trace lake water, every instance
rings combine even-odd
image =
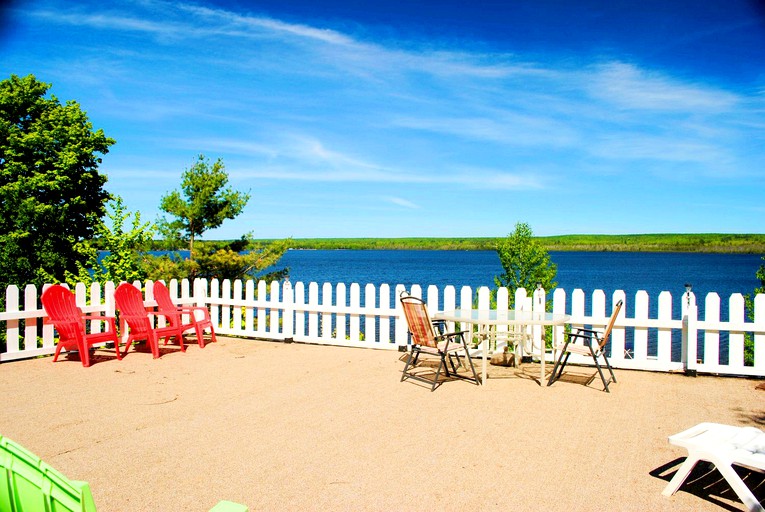
[[[653,296],[661,291],[683,293],[685,283],[692,283],[694,292],[702,295],[714,290],[724,297],[734,293],[750,293],[759,283],[754,275],[763,261],[759,255],[737,254],[593,252],[550,252],[551,259],[558,267],[557,281],[559,287],[569,291],[579,287],[589,293],[598,288],[608,292],[620,289],[631,295],[641,289]],[[494,277],[503,272],[496,251],[331,250],[289,250],[279,264],[290,267],[290,281],[315,282],[374,284],[435,285],[441,288],[447,285],[476,287],[483,286],[494,286]]]
[[[575,288],[583,289],[588,299],[595,289],[605,290],[609,305],[611,294],[618,289],[626,293],[629,314],[637,291],[644,290],[649,294],[652,311],[657,305],[659,292],[669,291],[677,302],[685,290],[685,283],[691,283],[699,305],[703,310],[703,298],[710,292],[717,292],[720,296],[725,314],[729,296],[734,293],[750,294],[760,284],[755,275],[763,261],[760,255],[738,254],[666,253],[600,252],[550,252],[551,259],[558,267],[556,282],[570,295]],[[448,285],[453,285],[458,289],[465,284],[475,290],[480,286],[494,287],[494,277],[503,272],[496,251],[331,250],[289,250],[281,260],[280,267],[289,266],[291,282],[343,283],[374,284],[405,285],[408,289],[413,283],[421,286],[436,285],[441,290]]]

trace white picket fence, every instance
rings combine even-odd
[[[361,286],[357,284],[331,284],[276,282],[197,280],[193,283],[173,280],[167,285],[176,302],[208,307],[217,333],[248,338],[382,349],[404,350],[408,343],[407,326],[397,298],[406,288],[402,285]],[[765,295],[758,295],[754,302],[754,322],[747,321],[743,295],[735,294],[728,299],[728,319],[721,319],[721,298],[715,293],[707,294],[704,306],[704,318],[699,318],[695,294],[686,293],[674,298],[666,291],[659,294],[653,317],[649,313],[650,297],[642,290],[633,297],[632,318],[626,315],[627,307],[623,308],[617,320],[610,344],[610,360],[614,367],[667,372],[677,371],[765,377]],[[0,315],[0,336],[5,333],[5,347],[0,354],[0,362],[52,354],[56,341],[53,326],[43,322],[46,313],[41,310],[37,288],[28,284],[21,293],[15,285],[7,288],[5,310]],[[589,298],[579,288],[568,295],[565,290],[555,289],[552,299],[552,313],[571,315],[571,326],[604,326],[609,320],[611,309],[618,300],[629,301],[623,291],[613,291],[609,305],[604,290],[595,290]],[[410,292],[425,299],[430,311],[461,309],[488,309],[490,305],[489,290],[481,287],[476,294],[469,286],[458,291],[452,285],[444,288],[413,286]],[[114,315],[114,282],[96,283],[89,288],[80,283],[74,288],[78,305],[85,311]],[[536,290],[530,298],[522,288],[516,294],[514,307],[536,310],[544,307],[547,298],[544,290]],[[753,336],[754,365],[744,365],[745,335]],[[154,305],[151,282],[133,284],[145,291],[146,305]],[[499,289],[496,308],[508,308],[508,289]],[[532,332],[537,347],[542,344],[543,331],[539,327]],[[585,359],[575,360],[571,362],[589,364]]]

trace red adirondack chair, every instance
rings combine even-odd
[[[104,342],[113,342],[118,360],[122,358],[119,346],[119,341],[116,330],[115,317],[92,314],[84,315],[82,311],[76,304],[74,292],[59,284],[48,287],[43,293],[41,297],[42,304],[47,316],[44,323],[52,323],[58,333],[59,337],[53,361],[57,360],[62,349],[69,351],[78,350],[81,361],[84,367],[90,367],[89,350],[94,344]],[[105,323],[105,331],[97,333],[87,333],[85,324],[89,321],[101,321]]]
[[[211,335],[211,341],[216,342],[216,336],[209,312],[207,308],[198,306],[180,306],[173,303],[169,291],[164,283],[157,281],[153,287],[153,295],[158,305],[157,312],[165,316],[171,325],[178,325],[183,332],[191,329],[195,330],[199,345],[203,349],[205,345],[204,336],[204,330],[209,327]],[[188,315],[190,322],[185,324],[183,322],[183,315]],[[196,311],[201,313],[201,318],[196,315]]]
[[[137,340],[146,340],[152,352],[154,358],[159,358],[159,338],[175,337],[180,345],[181,351],[186,350],[183,340],[182,332],[179,326],[173,325],[154,328],[150,313],[144,305],[142,294],[136,287],[128,283],[121,283],[115,291],[115,302],[120,314],[121,331],[124,335],[126,326],[129,331],[127,342],[128,346]]]

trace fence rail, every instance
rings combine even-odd
[[[765,377],[765,294],[754,298],[754,321],[747,321],[744,296],[735,293],[727,299],[727,319],[722,319],[722,300],[715,292],[704,297],[704,317],[700,318],[695,295],[690,292],[674,297],[667,291],[660,293],[654,305],[644,290],[629,298],[621,290],[614,291],[608,299],[604,291],[596,290],[588,296],[579,288],[568,294],[564,289],[555,289],[550,302],[544,290],[534,290],[530,296],[521,288],[512,299],[515,309],[539,310],[551,306],[554,313],[571,315],[571,328],[582,326],[602,327],[609,321],[611,308],[617,301],[632,302],[630,318],[624,307],[617,319],[610,343],[610,360],[615,367],[655,371],[679,371]],[[172,280],[167,287],[176,302],[208,307],[217,333],[248,338],[396,350],[408,345],[407,327],[398,299],[405,286],[344,284],[272,282],[199,280],[193,282]],[[0,312],[0,362],[54,354],[56,334],[52,326],[43,322],[46,313],[41,309],[39,297],[42,291],[30,284],[21,290],[15,286],[7,287],[5,312]],[[430,310],[507,308],[511,301],[507,289],[499,288],[493,306],[489,290],[483,287],[479,289],[429,286],[424,290],[415,284],[409,292],[425,299]],[[74,287],[77,303],[84,311],[115,315],[114,282],[87,287],[81,283]],[[133,283],[144,291],[146,306],[154,305],[151,281]],[[543,328],[529,328],[536,346],[540,347],[546,338]],[[584,358],[575,360],[571,362],[589,364]]]

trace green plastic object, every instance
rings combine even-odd
[[[0,512],[97,512],[89,486],[87,482],[70,480],[19,444],[0,435]],[[219,502],[210,512],[248,512],[248,507],[240,504],[224,500]]]
[[[244,505],[238,503],[222,500],[217,505],[212,508],[209,512],[248,512],[248,508]]]
[[[0,474],[3,478],[0,482],[0,512],[97,512],[89,486],[86,482],[70,480],[20,445],[9,439],[0,436]]]

